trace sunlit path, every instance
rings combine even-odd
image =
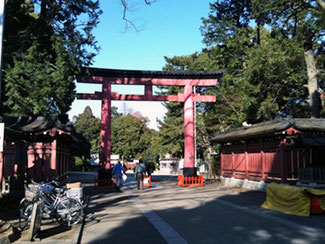
[[[324,216],[320,215],[305,217],[297,217],[263,209],[259,206],[265,201],[265,193],[233,189],[221,187],[218,183],[209,183],[199,188],[178,187],[175,176],[165,176],[153,175],[152,187],[141,190],[136,190],[136,182],[133,175],[129,173],[127,181],[120,192],[97,191],[92,194],[81,239],[82,243],[99,243],[116,241],[122,243],[241,243],[322,243],[325,239],[324,233],[325,227],[323,220]]]

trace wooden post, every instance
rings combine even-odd
[[[285,183],[287,178],[286,175],[286,171],[285,162],[286,164],[285,155],[286,157],[285,152],[286,147],[285,149],[286,140],[285,139],[280,142],[280,160],[279,158],[280,162],[279,161],[280,165],[280,170],[281,182]]]
[[[220,149],[221,156],[220,169],[221,170],[220,175],[223,176],[224,174],[224,162],[225,158],[224,160],[224,154],[222,149],[222,145],[221,144]]]
[[[261,142],[261,152],[262,162],[261,169],[262,173],[261,171],[262,180],[265,181],[265,170],[266,158],[263,146],[263,142]]]
[[[58,151],[57,144],[57,139],[54,139],[51,144],[51,155],[50,170],[53,171],[53,175],[56,176],[60,173],[56,171],[58,170],[57,168],[57,157],[58,153],[57,149]]]
[[[102,102],[101,123],[101,131],[100,135],[101,139],[100,154],[100,164],[102,168],[110,169],[110,165],[111,143],[111,84],[107,82],[104,82],[102,86]]]
[[[247,144],[245,144],[245,171],[246,179],[248,179],[248,162],[249,158],[247,150]]]
[[[235,158],[234,149],[233,145],[231,145],[232,149],[232,176],[233,178],[235,174],[234,173]]]
[[[151,99],[153,94],[152,91],[152,85],[145,85],[145,97],[150,99],[150,97]]]
[[[194,168],[195,166],[195,162],[194,141],[194,115],[193,94],[193,89],[192,85],[186,85],[184,89],[184,143],[184,165],[185,167]]]
[[[29,241],[33,241],[35,237],[39,232],[41,228],[42,217],[43,213],[43,201],[39,201],[35,203],[34,202],[33,207],[31,221],[31,225],[27,235],[26,238]]]

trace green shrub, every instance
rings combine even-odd
[[[218,155],[213,155],[211,158],[212,161],[211,162],[212,171],[213,175],[219,175],[220,173],[221,167],[220,156]]]

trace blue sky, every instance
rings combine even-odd
[[[120,0],[100,0],[100,6],[103,13],[100,17],[100,22],[95,31],[94,35],[101,49],[94,62],[93,67],[104,68],[139,70],[161,70],[165,63],[164,56],[170,57],[188,55],[200,50],[205,46],[202,42],[202,37],[199,29],[202,23],[201,17],[207,17],[209,12],[209,3],[214,1],[208,0],[158,0],[150,6],[144,4],[144,0],[129,0],[128,2],[131,7],[132,12],[128,12],[127,17],[142,31],[136,32],[130,25],[128,30],[125,31],[125,23],[122,18],[123,16],[123,8]],[[162,119],[166,111],[160,102],[131,102],[113,101],[112,105],[119,108],[119,112],[123,112],[123,108],[126,106],[134,111],[138,111],[150,119],[149,127],[156,128],[156,118]],[[94,115],[100,118],[100,111],[101,105],[100,101],[75,100],[69,113],[70,120],[75,115],[82,113],[87,105],[91,107]],[[143,87],[125,86],[114,86],[112,89],[122,94],[141,94],[143,91]],[[77,92],[84,92],[91,93],[101,90],[101,85],[77,84]]]

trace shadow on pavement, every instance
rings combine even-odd
[[[64,232],[67,232],[71,230],[71,228],[66,228],[57,224],[52,222],[53,223],[47,224],[42,224],[42,227],[40,232],[37,236],[37,238],[42,240],[43,239],[49,238],[57,235],[61,235],[61,237]]]
[[[91,187],[87,190],[90,194],[92,205],[88,208],[83,226],[83,231],[78,243],[82,242],[82,235],[88,234],[86,229],[99,223],[110,224],[119,219],[118,224],[112,228],[108,228],[104,235],[98,235],[97,238],[88,243],[107,243],[111,242],[120,243],[167,243],[144,215],[140,213],[136,214],[132,218],[126,213],[114,213],[112,209],[136,208],[131,199],[138,199],[152,210],[190,243],[225,243],[231,241],[231,243],[259,243],[263,244],[270,243],[324,243],[325,233],[324,215],[305,217],[292,216],[264,209],[259,206],[265,201],[265,193],[256,191],[245,191],[222,187],[218,184],[212,183],[202,187],[195,187],[189,188],[177,186],[177,176],[153,176],[151,181],[158,183],[156,187],[148,188],[144,191],[135,190],[130,194],[111,192],[101,192],[92,190]],[[107,208],[108,212],[99,213]],[[129,175],[130,180],[133,175]],[[175,183],[173,188],[171,183]]]

